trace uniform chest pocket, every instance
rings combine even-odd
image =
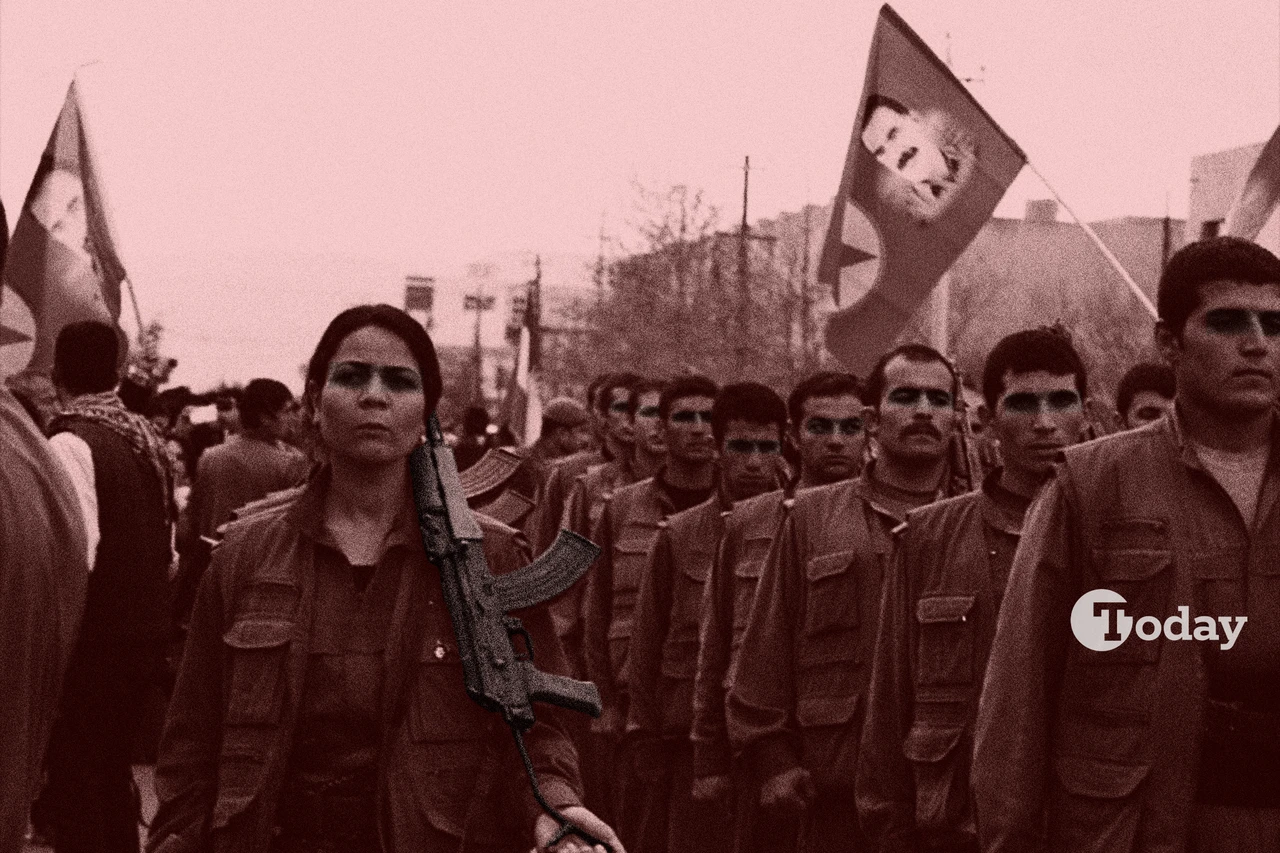
[[[856,552],[850,550],[831,553],[810,559],[805,565],[806,593],[803,631],[807,639],[827,634],[856,630],[859,624],[859,566]]]
[[[1139,620],[1148,616],[1161,621],[1173,614],[1170,599],[1173,582],[1172,553],[1168,548],[1130,547],[1126,548],[1100,547],[1092,551],[1100,587],[1114,591],[1125,599],[1124,616],[1131,620],[1129,635],[1119,647],[1105,652],[1090,652],[1087,657],[1097,663],[1153,663],[1158,660],[1162,643],[1160,635],[1150,641],[1139,638],[1135,629]],[[1119,614],[1107,618],[1119,620]]]
[[[972,615],[975,599],[972,595],[925,596],[917,601],[916,616],[919,627],[919,641],[917,653],[917,684],[923,688],[950,685],[968,685],[974,681],[975,630]]]
[[[733,586],[732,641],[734,650],[739,645],[762,574],[769,540],[764,540],[766,546],[754,557],[752,551],[748,551],[746,556],[735,565],[731,581]]]
[[[1246,571],[1246,553],[1244,549],[1232,547],[1187,553],[1185,557],[1189,572],[1196,586],[1195,611],[1190,616],[1206,615],[1211,617],[1244,615],[1246,606],[1243,581]]]
[[[674,644],[693,644],[695,657],[700,622],[704,607],[705,593],[714,553],[705,549],[691,551],[679,556],[680,570],[676,577],[669,635],[669,641]]]
[[[634,602],[642,581],[649,553],[657,534],[656,527],[651,530],[631,528],[624,532],[614,547],[613,560],[613,579],[614,595],[626,599],[629,604]]]
[[[472,740],[483,737],[490,714],[473,701],[466,691],[462,664],[454,644],[442,640],[424,645],[411,689],[408,721],[411,739],[416,742],[451,742]]]
[[[230,725],[272,724],[280,721],[285,685],[285,663],[295,624],[292,620],[263,616],[252,616],[238,619],[222,634],[229,674],[225,724]]]

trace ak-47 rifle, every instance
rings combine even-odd
[[[513,733],[537,802],[560,826],[552,845],[571,833],[594,845],[605,845],[548,804],[540,791],[537,777],[523,741],[523,733],[534,725],[533,701],[544,702],[599,717],[602,709],[595,684],[541,672],[533,664],[533,642],[518,619],[507,613],[544,602],[570,586],[584,574],[600,550],[589,540],[563,530],[551,548],[529,565],[497,577],[490,572],[482,548],[483,532],[469,510],[451,449],[445,443],[435,414],[428,421],[427,440],[410,455],[411,479],[423,543],[430,561],[439,568],[444,598],[452,620],[467,694],[485,709],[501,713]],[[511,639],[520,635],[529,654],[521,658]]]

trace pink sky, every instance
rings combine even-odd
[[[209,4],[0,0],[0,195],[14,219],[73,72],[81,63],[87,107],[121,242],[145,314],[162,316],[191,383],[213,381],[226,353],[206,352],[226,325],[244,347],[262,340],[272,312],[288,312],[255,374],[276,375],[302,361],[334,308],[371,298],[395,300],[404,272],[456,277],[469,261],[498,254],[595,253],[600,227],[626,238],[633,178],[657,187],[680,182],[704,189],[729,223],[739,216],[742,156],[751,155],[752,219],[829,200],[838,182],[878,5],[870,2],[567,2],[560,0],[503,4],[235,2]],[[1191,156],[1265,140],[1280,121],[1280,5],[1274,0],[1083,0],[1030,4],[1008,0],[903,0],[894,7],[940,55],[949,41],[958,75],[983,77],[970,88],[1083,218],[1129,215],[1185,214]],[[213,270],[192,283],[163,258],[215,258],[227,253],[368,257],[366,272],[352,275],[349,262],[299,281],[285,264],[254,268],[263,292],[244,298],[254,280],[220,288]],[[1019,216],[1026,199],[1046,195],[1038,180],[1024,172],[997,213]]]

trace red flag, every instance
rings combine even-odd
[[[0,375],[27,369],[47,374],[52,367],[54,343],[60,330],[69,323],[94,319],[116,324],[121,311],[121,283],[126,275],[114,248],[101,187],[96,175],[85,131],[77,86],[73,81],[19,216],[7,251],[0,302]]]
[[[1026,161],[1024,154],[913,31],[887,4],[881,9],[868,61],[864,88],[818,271],[818,280],[833,286],[838,303],[842,292],[856,301],[829,317],[826,334],[827,349],[853,371],[865,374],[898,334],[941,277],[976,235]]]
[[[1222,233],[1252,241],[1256,238],[1280,202],[1280,128],[1279,126],[1262,150],[1238,198],[1225,218]]]

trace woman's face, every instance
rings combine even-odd
[[[424,430],[424,397],[423,382],[417,363],[405,342],[395,334],[379,326],[365,326],[350,333],[339,346],[329,364],[323,387],[319,391],[316,406],[322,443],[333,456],[364,464],[382,464],[405,458],[421,440]]]

